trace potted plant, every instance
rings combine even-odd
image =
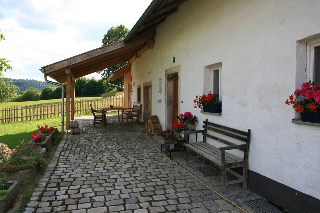
[[[162,131],[162,136],[165,140],[165,144],[167,145],[167,149],[170,150],[174,149],[175,147],[175,140],[174,142],[173,136],[174,136],[172,131],[170,129],[166,129],[168,130]]]
[[[293,94],[289,96],[289,100],[288,98],[285,103],[288,105],[292,105],[296,112],[299,112],[301,116],[301,120],[304,122],[320,123],[320,87],[318,83],[315,83],[310,81],[302,84],[301,89],[297,89]]]
[[[190,112],[187,112],[179,114],[178,118],[180,122],[184,124],[184,126],[185,130],[189,131],[190,130],[194,130],[195,123],[197,122],[197,117],[191,114],[193,113]]]
[[[173,130],[173,131],[175,135],[178,139],[182,137],[180,135],[184,130],[184,124],[180,122],[174,122],[172,126]]]
[[[194,99],[194,104],[195,104],[194,108],[199,108],[203,109],[204,112],[219,113],[221,113],[222,109],[222,106],[221,101],[220,103],[217,97],[215,97],[211,92],[207,94],[209,95],[196,96],[196,99]]]

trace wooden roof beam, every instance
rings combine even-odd
[[[129,58],[128,64],[131,65],[136,59],[142,57],[140,56],[148,50],[151,49],[155,48],[154,47],[155,43],[154,39],[150,40],[149,40],[147,44],[142,48],[130,59]]]

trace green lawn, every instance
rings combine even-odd
[[[22,140],[29,141],[32,139],[31,135],[32,131],[38,133],[38,129],[37,125],[41,125],[42,126],[46,125],[51,126],[58,128],[59,132],[61,131],[61,118],[57,117],[58,118],[53,118],[41,120],[33,121],[26,121],[22,122],[10,123],[0,124],[0,142],[3,143],[7,144],[9,148],[13,148],[20,144]]]

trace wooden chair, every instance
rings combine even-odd
[[[93,114],[94,118],[94,126],[95,128],[95,124],[102,124],[106,123],[106,116],[103,110],[99,110],[93,109],[91,104],[90,103],[91,110]]]
[[[137,118],[137,122],[139,125],[139,117],[140,111],[142,107],[142,104],[134,104],[132,108],[124,108],[122,111],[122,123],[123,125],[123,120],[125,116],[127,121],[127,122],[127,126],[129,122],[128,121],[130,119],[132,119],[133,122],[133,118]]]

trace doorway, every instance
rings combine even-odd
[[[166,123],[167,129],[172,129],[172,125],[173,123],[178,121],[178,118],[177,120],[179,109],[178,104],[179,98],[178,93],[179,95],[178,86],[179,79],[178,77],[178,73],[173,73],[175,74],[171,74],[167,75],[167,89],[166,98],[167,102],[166,109]]]
[[[143,117],[144,123],[146,123],[148,118],[148,117],[152,115],[152,87],[151,82],[147,82],[149,83],[144,83],[143,88],[144,89],[143,96],[143,101],[144,105],[143,110]]]

